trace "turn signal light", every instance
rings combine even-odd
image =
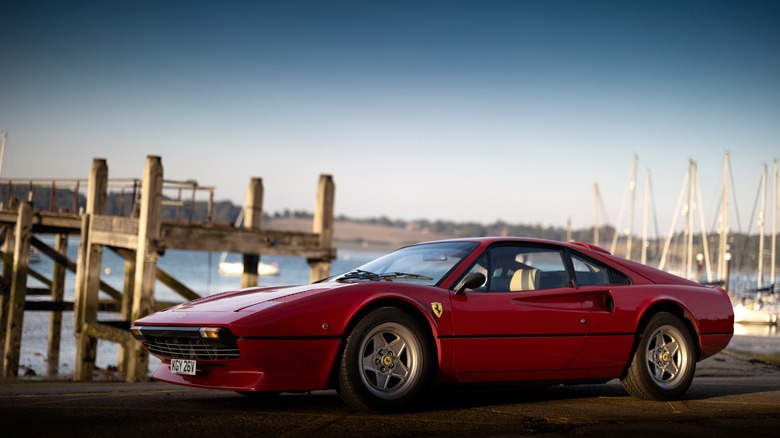
[[[199,329],[199,334],[200,332],[201,337],[205,338],[214,339],[220,339],[220,338],[219,334],[222,329],[221,328],[211,327],[204,327]]]

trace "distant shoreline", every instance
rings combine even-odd
[[[368,249],[380,248],[384,250],[391,249],[410,244],[428,241],[453,238],[454,236],[442,234],[430,233],[424,230],[409,229],[372,224],[335,220],[334,225],[334,246],[345,248]],[[273,218],[264,222],[264,227],[275,230],[283,230],[301,232],[312,230],[312,219],[304,218]]]

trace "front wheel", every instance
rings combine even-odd
[[[346,340],[339,366],[338,391],[343,401],[356,410],[395,411],[407,406],[428,385],[433,367],[433,356],[430,346],[430,341],[417,322],[407,314],[397,308],[385,307],[371,312],[360,321]]]
[[[636,351],[626,376],[622,381],[624,387],[631,395],[643,399],[665,401],[678,399],[690,386],[694,376],[696,364],[695,350],[692,337],[687,327],[680,319],[669,313],[661,312],[654,316],[650,321],[642,334]]]

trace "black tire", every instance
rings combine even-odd
[[[429,384],[434,365],[429,338],[412,317],[397,308],[385,307],[373,311],[360,320],[346,340],[339,365],[337,390],[344,403],[357,410],[388,412],[397,411],[407,407]]]
[[[650,400],[666,401],[679,399],[689,388],[694,377],[696,365],[696,356],[693,337],[684,322],[670,313],[660,312],[651,319],[645,328],[639,340],[637,348],[626,376],[622,381],[624,388],[632,395],[638,398]]]

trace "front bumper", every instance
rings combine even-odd
[[[236,343],[240,351],[240,358],[225,360],[197,360],[197,375],[182,375],[172,373],[170,369],[170,357],[153,354],[161,359],[162,363],[154,375],[155,380],[181,385],[203,388],[237,391],[302,391],[327,389],[331,372],[336,361],[341,342],[339,338],[250,339],[238,338]]]

